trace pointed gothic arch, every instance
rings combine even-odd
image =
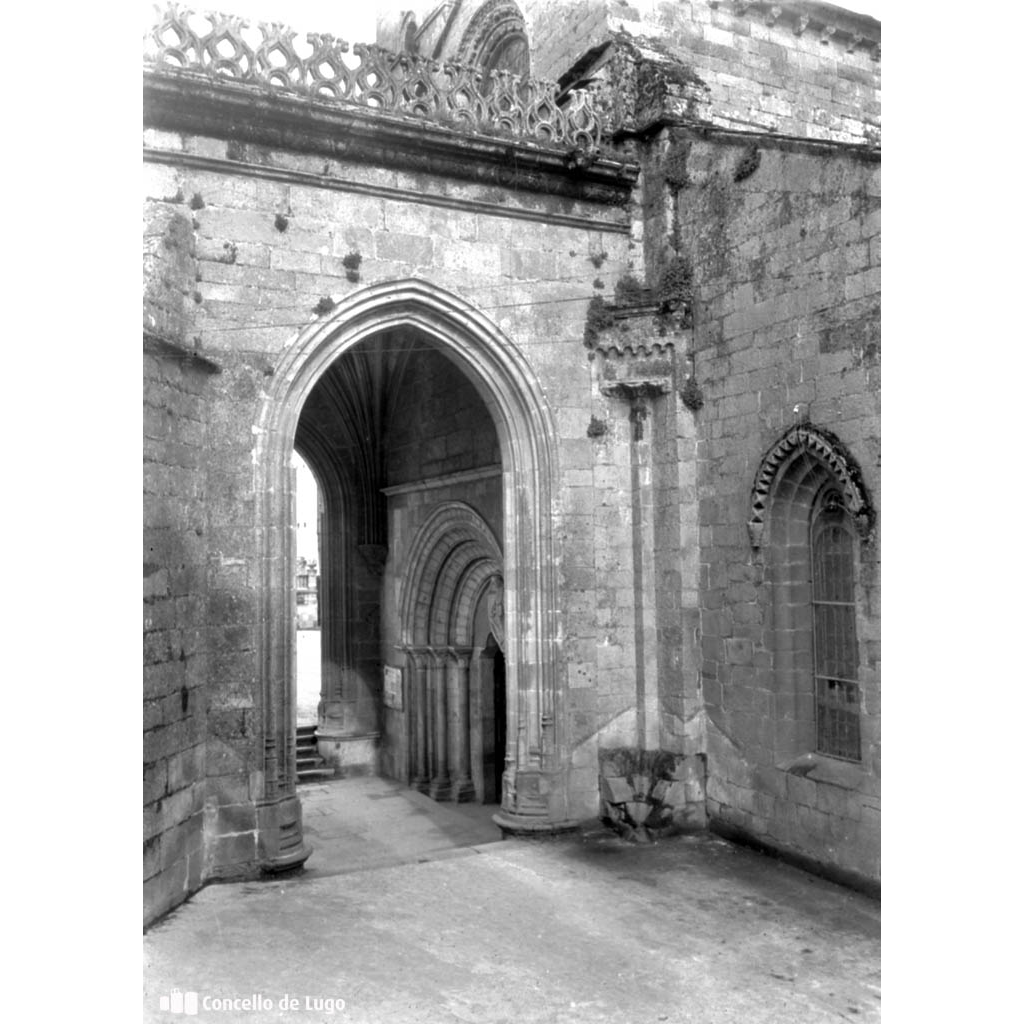
[[[835,434],[805,422],[790,429],[769,449],[760,465],[752,494],[751,545],[763,554],[770,591],[770,629],[768,633],[773,675],[773,753],[777,764],[814,754],[860,763],[861,757],[860,725],[863,714],[863,683],[869,672],[858,639],[857,623],[867,601],[860,580],[861,549],[855,538],[868,539],[875,522],[874,512],[855,460]],[[835,536],[824,538],[823,527],[827,524]]]
[[[859,466],[839,439],[829,431],[808,423],[800,423],[787,430],[768,451],[761,461],[752,490],[750,518],[747,523],[752,547],[758,550],[761,546],[766,516],[778,481],[786,479],[788,468],[803,455],[808,455],[821,464],[834,478],[843,498],[845,506],[862,538],[869,536],[874,525],[875,513],[863,483]]]
[[[532,827],[548,820],[547,788],[540,776],[557,770],[565,754],[556,711],[556,644],[559,636],[550,489],[555,476],[552,415],[533,371],[515,344],[490,318],[461,297],[422,280],[408,279],[374,284],[342,298],[329,315],[310,324],[279,358],[263,398],[255,433],[254,471],[259,545],[259,660],[263,752],[262,798],[259,802],[262,863],[279,865],[300,859],[301,814],[294,783],[294,710],[290,681],[294,674],[294,638],[289,627],[295,561],[289,521],[292,496],[289,467],[300,413],[313,387],[337,357],[365,339],[389,329],[412,328],[422,332],[460,368],[477,389],[494,422],[502,458],[502,491],[505,510],[502,545],[507,632],[508,756],[514,770],[501,811],[513,828],[520,819]]]

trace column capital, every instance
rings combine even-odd
[[[444,649],[449,657],[454,659],[460,667],[467,667],[472,659],[474,648],[470,646],[450,646]]]

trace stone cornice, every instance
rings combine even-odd
[[[872,145],[862,142],[815,138],[797,135],[787,135],[768,130],[738,129],[715,125],[701,119],[667,115],[663,115],[630,131],[623,130],[617,134],[623,138],[633,137],[646,138],[666,128],[681,128],[697,136],[745,145],[755,141],[757,145],[789,152],[814,151],[836,151],[870,161],[881,161],[882,144]]]
[[[422,192],[412,188],[402,188],[339,177],[331,173],[319,174],[290,167],[270,166],[241,159],[186,153],[180,150],[145,147],[143,155],[144,161],[219,173],[341,191],[442,208],[583,229],[598,229],[612,233],[629,234],[630,226],[627,221],[591,216],[576,216],[556,213],[534,208]]]
[[[860,48],[868,50],[875,60],[880,60],[881,26],[879,21],[871,16],[846,10],[840,6],[809,0],[709,0],[709,6],[751,19],[755,18],[770,27],[782,26],[790,29],[794,35],[815,37],[823,44],[848,52]]]
[[[189,133],[392,168],[607,205],[624,206],[639,173],[637,165],[599,158],[583,167],[573,153],[545,148],[527,140],[488,138],[409,118],[271,91],[251,83],[217,80],[171,69],[145,69],[144,74],[144,125],[166,131]]]

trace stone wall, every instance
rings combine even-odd
[[[206,604],[177,610],[176,627],[201,631],[209,651],[206,679],[207,723],[206,786],[197,808],[206,800],[204,879],[253,873],[259,861],[255,807],[266,787],[268,767],[287,765],[293,755],[287,735],[273,751],[265,747],[268,716],[260,658],[288,657],[288,622],[269,623],[261,617],[261,573],[270,569],[270,587],[288,587],[284,565],[260,568],[254,464],[262,404],[279,365],[299,333],[313,325],[340,300],[378,282],[417,277],[466,297],[496,323],[525,353],[551,411],[561,466],[589,473],[592,443],[585,434],[593,412],[590,370],[580,341],[598,253],[609,287],[629,265],[629,223],[622,208],[531,191],[507,192],[439,177],[339,160],[325,161],[319,156],[152,128],[147,129],[146,192],[153,197],[188,197],[186,239],[196,255],[188,330],[201,338],[203,357],[220,372],[207,374],[202,385],[209,413],[202,453],[188,474],[172,481],[177,496],[199,487],[205,495]],[[571,609],[564,614],[567,632],[582,632],[593,612]],[[596,809],[597,771],[588,772],[589,805]],[[493,441],[473,453],[471,462],[492,458]],[[167,814],[155,815],[153,830],[166,828]],[[555,480],[557,509],[566,501]],[[173,743],[168,758],[189,750]]]
[[[695,116],[721,127],[876,144],[880,136],[880,28],[875,20],[823,5],[805,4],[800,12],[791,4],[642,0],[623,3],[610,0],[537,0],[524,4],[530,24],[535,75],[558,78],[591,48],[619,32],[636,40],[655,41],[659,51],[670,56],[707,86],[706,97]]]
[[[859,465],[866,490],[877,509],[879,499],[880,211],[879,166],[872,158],[848,149],[825,150],[701,141],[678,132],[649,166],[649,210],[661,209],[665,237],[693,268],[694,373],[705,403],[697,415],[703,699],[707,710],[708,813],[770,844],[870,879],[878,880],[879,710],[879,608],[877,536],[861,545],[859,631],[863,763],[851,764],[794,755],[795,747],[783,741],[777,727],[794,713],[776,687],[776,649],[783,640],[772,628],[771,569],[763,552],[754,551],[748,531],[753,483],[762,458],[790,425],[805,421],[834,434]],[[663,184],[666,167],[677,184]]]
[[[208,373],[178,359],[150,354],[144,363],[144,457],[145,461],[143,690],[144,896],[147,917],[160,914],[183,900],[197,886],[203,870],[203,805],[206,773],[205,716],[207,665],[202,625],[207,610],[206,575],[207,546],[204,534],[207,523],[202,480],[197,473],[204,438],[204,389]]]
[[[144,381],[143,674],[144,909],[147,918],[159,915],[181,902],[203,877],[205,857],[203,827],[206,769],[206,715],[208,667],[205,621],[209,610],[207,579],[208,548],[206,491],[201,468],[207,429],[209,384],[214,367],[198,356],[192,331],[197,264],[190,210],[186,196],[175,187],[166,192],[158,180],[147,191],[144,209]]]
[[[435,351],[423,351],[424,343],[420,341],[420,351],[416,352],[403,378],[404,385],[396,401],[397,412],[387,443],[388,486],[412,483],[485,466],[500,464],[501,457],[492,417],[471,383],[453,363]]]
[[[306,404],[311,458],[330,479],[334,553],[324,558],[328,599],[350,619],[324,627],[339,743],[384,726],[384,769],[403,777],[405,722],[381,704],[383,663],[397,665],[402,571],[416,531],[444,501],[471,506],[497,538],[519,630],[510,633],[508,734],[515,735],[517,815],[560,826],[603,813],[631,828],[711,824],[862,879],[877,879],[879,744],[877,529],[858,549],[863,762],[839,764],[795,743],[796,724],[778,685],[781,637],[773,619],[771,562],[748,534],[753,483],[764,455],[794,423],[809,423],[839,439],[878,509],[879,197],[875,58],[849,18],[832,34],[759,4],[524,4],[537,63],[557,68],[618,28],[661,35],[660,44],[629,49],[641,76],[676,55],[701,102],[688,121],[677,118],[670,89],[651,126],[628,142],[636,167],[523,140],[457,132],[449,126],[153,74],[147,81],[145,306],[146,370],[145,744],[147,921],[205,881],[301,861],[301,809],[294,795],[294,744],[289,689],[294,670],[289,461]],[[332,436],[331,406],[368,398],[355,369],[311,401],[320,380],[365,341],[367,349],[427,345],[435,352],[412,359],[390,428],[374,440],[387,468],[354,473],[364,435]]]
[[[871,17],[844,11],[840,6],[815,3],[737,2],[733,0],[526,0],[518,5],[524,17],[531,50],[531,75],[557,81],[589,52],[617,34],[655,46],[693,74],[708,88],[697,117],[723,127],[806,137],[876,144],[880,137],[880,24]],[[476,0],[434,20],[419,40],[420,53],[432,54],[440,46],[440,59],[454,59],[474,15],[486,5]],[[399,31],[399,18],[383,20],[377,38],[387,48],[402,49],[405,42]],[[437,4],[419,3],[416,24],[423,26]]]

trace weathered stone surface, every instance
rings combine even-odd
[[[779,767],[815,754],[809,594],[784,623],[775,602],[772,519],[750,507],[761,462],[794,423],[811,422],[843,443],[877,512],[879,497],[879,193],[876,22],[839,14],[833,46],[803,41],[786,9],[772,21],[765,5],[627,6],[596,2],[529,5],[532,70],[555,79],[626,22],[651,45],[615,40],[594,86],[609,115],[650,133],[589,167],[563,149],[482,141],[454,129],[296,106],[235,84],[168,82],[147,92],[144,266],[144,728],[147,919],[166,911],[206,877],[233,877],[259,869],[251,807],[292,792],[288,462],[294,445],[314,464],[325,493],[324,602],[343,611],[325,632],[325,711],[344,770],[380,770],[408,782],[417,774],[416,695],[432,694],[449,764],[440,772],[437,736],[426,773],[451,789],[517,802],[517,813],[571,822],[600,813],[641,841],[712,818],[875,878],[880,720],[878,550],[873,535],[857,542],[862,762],[853,770],[821,762],[804,774]],[[449,522],[447,542],[422,540],[436,513],[469,508],[484,527]],[[517,759],[505,782],[495,704],[505,701]],[[403,667],[404,706],[383,708],[383,666]],[[197,806],[222,806],[204,819],[204,856],[192,854]],[[502,576],[507,597],[496,608],[483,599],[489,575]],[[517,661],[498,694],[496,649]],[[431,583],[410,595],[404,584],[414,570]],[[401,302],[377,300],[404,281]]]
[[[643,825],[647,819],[651,811],[651,805],[645,802],[635,801],[630,801],[625,806],[625,811],[632,823],[636,826]]]
[[[624,804],[633,799],[634,795],[634,789],[627,780],[619,777],[608,777],[602,775],[600,780],[601,797],[609,804]]]

